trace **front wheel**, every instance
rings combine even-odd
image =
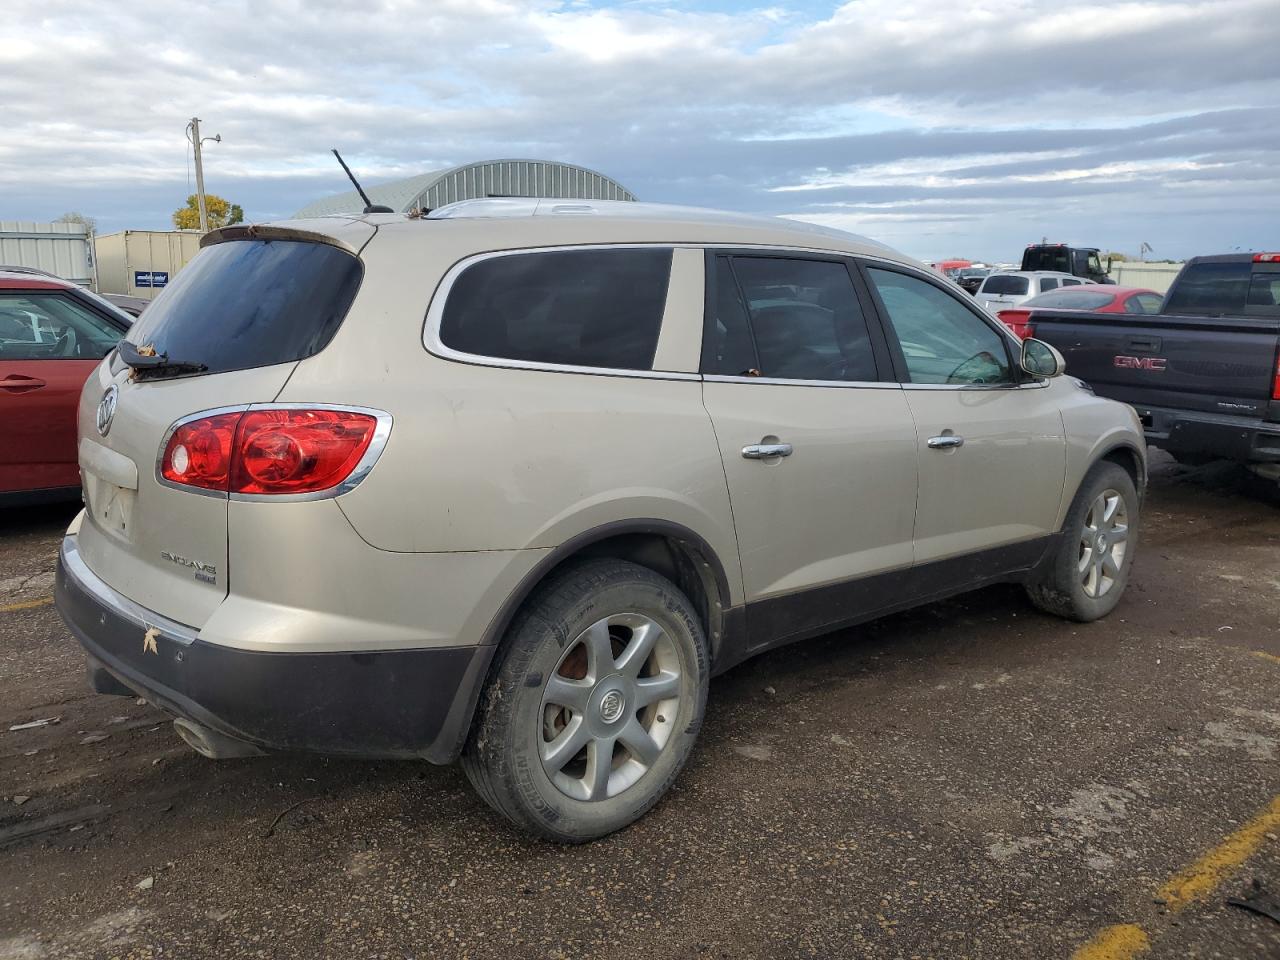
[[[628,825],[649,810],[666,791],[689,755],[703,718],[709,673],[706,638],[690,601],[674,584],[644,567],[617,560],[597,560],[573,566],[544,585],[518,615],[505,639],[500,663],[487,685],[463,758],[463,768],[476,790],[493,808],[524,829],[556,841],[574,843],[595,839]]]
[[[1104,461],[1095,465],[1086,476],[1068,512],[1056,554],[1038,579],[1027,584],[1027,592],[1033,603],[1042,610],[1074,621],[1087,622],[1106,616],[1115,608],[1127,584],[1138,536],[1139,503],[1135,486],[1129,474],[1117,464]]]

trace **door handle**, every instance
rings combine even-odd
[[[45,381],[41,379],[22,375],[11,375],[0,381],[0,389],[15,392],[23,392],[38,389],[47,385]]]
[[[742,458],[757,460],[778,457],[789,457],[793,451],[793,446],[788,443],[763,443],[746,446],[742,449]]]
[[[964,438],[959,436],[949,435],[932,437],[927,440],[927,446],[931,449],[949,449],[961,447],[964,443]]]

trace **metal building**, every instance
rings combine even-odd
[[[79,223],[41,223],[26,221],[0,221],[0,265],[29,267],[42,270],[83,286],[92,286],[94,277],[91,242],[87,227]]]
[[[428,211],[459,200],[492,197],[568,198],[635,201],[635,195],[614,180],[587,168],[557,162],[533,160],[494,160],[477,162],[376,185],[363,185],[372,203],[387,206],[397,212]],[[362,211],[364,204],[355,190],[314,201],[297,212],[294,217],[301,218]]]

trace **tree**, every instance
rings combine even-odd
[[[1127,262],[1128,258],[1125,254],[1117,252],[1109,252],[1102,255],[1101,259],[1104,261],[1109,259],[1117,263],[1123,262]]]
[[[217,195],[205,194],[208,225],[210,229],[216,229],[221,227],[243,222],[244,217],[242,208],[237,204],[232,204]],[[178,229],[195,230],[200,229],[198,201],[197,194],[192,194],[187,199],[186,205],[175,211],[172,216],[173,223]]]
[[[96,219],[77,212],[66,212],[59,217],[53,222],[82,224],[86,227],[89,234],[96,234]]]

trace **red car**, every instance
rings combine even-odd
[[[1149,289],[1121,287],[1112,285],[1084,284],[1049,291],[1027,300],[1018,307],[999,311],[997,315],[1021,340],[1034,334],[1034,325],[1028,321],[1032,309],[1075,310],[1105,313],[1159,314],[1163,299],[1162,295]]]
[[[77,459],[76,412],[81,389],[88,376],[129,327],[133,319],[87,290],[54,276],[21,268],[0,267],[0,506],[77,497],[80,483]]]

